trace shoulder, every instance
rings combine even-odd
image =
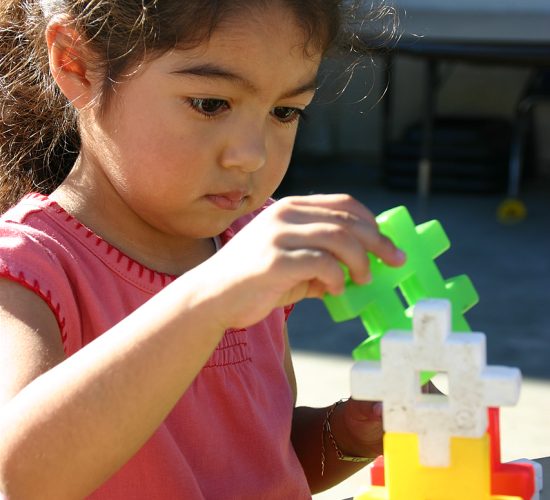
[[[64,246],[56,232],[55,226],[51,224],[45,212],[46,206],[44,200],[34,198],[34,194],[26,197],[18,204],[3,214],[0,218],[0,263],[1,267],[10,266],[16,266],[18,262],[23,265],[30,265],[35,268],[43,264],[52,265],[58,264],[59,258]]]
[[[52,238],[42,227],[41,218],[42,220],[41,207],[27,204],[25,199],[14,207],[9,210],[0,217],[0,263],[5,264],[13,260],[18,260],[25,261],[29,259],[36,259],[41,257],[52,260],[52,254],[49,248],[49,243]]]
[[[41,202],[26,197],[17,205],[3,214],[0,218],[0,277],[16,283],[26,288],[42,299],[53,312],[58,322],[62,335],[64,335],[68,309],[73,309],[74,301],[73,288],[66,271],[67,267],[64,263],[67,250],[55,235],[55,227],[50,225]]]

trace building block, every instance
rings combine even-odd
[[[354,497],[354,500],[390,500],[387,489],[383,487],[372,486],[368,491],[359,495]],[[488,497],[491,500],[522,500],[518,497],[510,496],[492,495],[494,496]],[[433,500],[433,497],[427,497],[423,500]],[[462,497],[457,497],[463,500],[472,500]]]
[[[515,368],[486,366],[485,337],[482,333],[462,334],[471,330],[463,315],[478,301],[477,293],[466,275],[444,280],[434,260],[451,246],[439,222],[431,221],[416,227],[405,207],[398,207],[377,217],[380,231],[407,253],[407,262],[399,268],[391,268],[370,253],[371,282],[366,285],[355,285],[344,265],[345,289],[339,296],[326,295],[323,300],[334,321],[344,321],[359,317],[369,337],[352,352],[357,361],[352,371],[351,394],[356,399],[384,401],[384,457],[379,457],[370,468],[372,489],[356,498],[363,499],[419,500],[492,499],[537,500],[541,485],[540,465],[531,463],[502,464],[500,460],[499,409],[487,407],[517,404],[522,374]],[[422,385],[438,372],[447,374],[449,382],[449,396],[422,393]]]
[[[540,492],[543,486],[542,466],[538,463],[530,460],[520,460],[505,464],[501,463],[499,413],[499,408],[488,408],[488,431],[490,443],[491,485],[491,492],[494,496],[505,491],[508,495],[514,495],[524,500],[540,500]],[[369,465],[370,481],[373,486],[383,487],[385,483],[384,457],[380,456]]]
[[[519,465],[523,467],[527,466],[526,470],[532,470],[534,475],[534,481],[528,484],[524,478],[521,479],[522,484],[525,489],[529,486],[534,485],[534,492],[532,496],[531,495],[531,500],[540,500],[541,492],[543,488],[543,468],[541,464],[534,460],[526,459],[519,459],[503,465]],[[512,492],[512,488],[510,486],[508,491]],[[516,482],[516,487],[520,486]]]
[[[419,439],[417,435],[413,434],[387,433],[384,439],[384,449],[386,453],[386,482],[391,498],[397,500],[423,500],[428,497],[440,499],[489,498],[490,488],[489,441],[487,434],[478,439],[452,438],[450,444],[452,459],[449,467],[424,467],[419,460]]]
[[[387,489],[385,487],[375,486],[371,486],[368,491],[364,492],[359,495],[354,497],[354,500],[389,500]]]
[[[370,483],[374,486],[385,486],[384,471],[384,456],[380,454],[374,461],[369,464],[370,478]]]
[[[526,460],[521,462],[501,463],[500,435],[499,412],[499,408],[489,408],[488,413],[489,423],[488,430],[490,437],[490,455],[492,476],[491,479],[491,491],[495,494],[504,492],[516,495],[520,497],[524,500],[537,500],[539,492],[542,488],[542,474],[541,465],[535,462]]]
[[[449,248],[449,241],[439,222],[435,220],[416,226],[406,208],[401,206],[380,214],[376,219],[382,234],[386,235],[400,248],[407,253],[407,262],[397,269],[387,265],[369,253],[372,281],[365,285],[354,284],[344,266],[346,281],[345,291],[337,296],[327,294],[324,298],[324,302],[333,320],[338,322],[360,317],[369,337],[353,351],[353,357],[357,360],[380,360],[379,344],[381,336],[391,329],[411,330],[411,307],[421,299],[432,298],[447,298],[453,305],[452,327],[454,331],[467,332],[470,328],[463,314],[478,302],[478,296],[469,278],[463,275],[444,280],[434,260]],[[400,296],[404,298],[406,305]]]
[[[493,406],[515,405],[519,398],[521,375],[519,369],[496,366],[486,366],[485,337],[482,333],[461,334],[451,333],[451,313],[449,300],[434,299],[419,301],[414,308],[413,332],[405,331],[391,331],[384,336],[381,342],[382,362],[369,361],[357,362],[351,370],[351,394],[354,399],[362,400],[383,401],[383,418],[385,432],[410,433],[418,434],[420,462],[423,466],[446,467],[450,465],[449,445],[451,437],[480,438],[487,430],[487,407]],[[447,373],[449,381],[449,396],[422,393],[420,373],[428,371]]]
[[[463,500],[467,499],[486,500],[521,499],[520,497],[509,495],[493,495],[490,491],[490,481],[489,436],[486,432],[481,438],[451,438],[451,467],[423,467],[418,460],[418,437],[411,433],[385,433],[384,442],[386,469],[386,487],[374,486],[358,496],[354,500],[386,499],[397,500]]]

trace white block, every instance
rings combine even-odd
[[[512,406],[516,405],[519,399],[521,386],[521,373],[519,369],[515,368],[499,366],[491,366],[485,368],[483,373],[484,387],[484,399],[488,406]]]
[[[427,466],[449,466],[450,438],[454,436],[480,438],[487,430],[487,407],[512,405],[518,402],[521,379],[520,371],[516,368],[486,367],[486,339],[483,333],[450,333],[451,313],[449,301],[432,299],[417,302],[413,315],[413,332],[401,331],[389,331],[381,340],[381,362],[361,362],[356,364],[351,373],[352,398],[383,401],[384,430],[391,432],[409,432],[419,434],[420,464]],[[449,396],[421,394],[420,372],[447,372],[449,383]]]
[[[374,401],[380,401],[385,399],[385,386],[379,366],[379,362],[362,361],[354,364],[351,371],[351,388],[350,393],[352,397],[357,400]]]

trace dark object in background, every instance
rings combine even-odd
[[[508,120],[496,118],[458,117],[438,117],[434,122],[432,159],[431,190],[437,191],[484,192],[499,192],[506,190],[508,178],[508,168],[512,127]],[[416,189],[418,166],[422,142],[422,124],[415,124],[406,129],[401,139],[389,145],[383,173],[384,182],[388,186],[394,188]],[[533,147],[526,150],[532,151]]]
[[[514,199],[519,198],[519,190],[521,182],[525,175],[533,173],[534,167],[534,152],[536,148],[534,131],[535,127],[533,113],[537,103],[550,101],[550,68],[541,68],[533,72],[532,76],[528,81],[517,104],[515,122],[511,144],[509,168],[509,176],[508,197]]]

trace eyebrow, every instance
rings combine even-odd
[[[216,80],[216,79],[229,81],[245,88],[251,93],[256,94],[260,92],[257,86],[248,79],[239,74],[219,66],[207,63],[179,69],[171,72],[171,74],[187,76],[196,76]],[[294,97],[303,94],[316,91],[318,84],[317,79],[315,75],[311,80],[299,85],[299,86],[284,93],[281,97],[282,99]]]

